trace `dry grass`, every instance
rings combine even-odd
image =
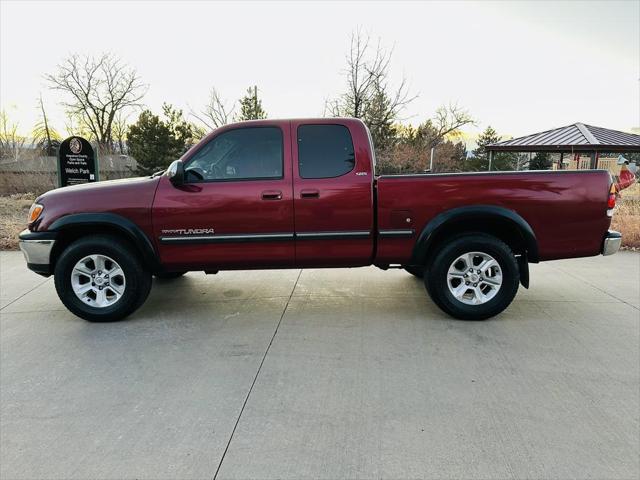
[[[30,172],[21,171],[19,172],[1,172],[0,177],[0,196],[8,195],[32,193],[36,196],[57,187],[57,178],[56,173]]]
[[[617,207],[613,216],[611,228],[622,233],[623,241],[623,247],[630,249],[636,250],[640,249],[640,184],[636,183],[635,185],[622,191],[617,201]]]
[[[6,196],[0,196],[0,250],[14,250],[18,248],[18,234],[26,227],[28,211],[35,198],[34,194],[15,194]]]

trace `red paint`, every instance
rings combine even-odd
[[[410,210],[416,230],[420,232],[429,221],[437,215],[452,208],[478,204],[500,206],[517,212],[532,228],[536,236],[541,260],[599,255],[604,236],[610,224],[610,218],[606,216],[609,179],[607,171],[575,172],[565,171],[561,173],[547,172],[518,172],[494,174],[465,174],[382,177],[378,180],[378,215],[380,229],[395,228],[391,222],[393,210]],[[382,239],[378,245],[377,260],[383,262],[404,263],[410,258],[415,238],[403,239]]]
[[[73,213],[111,212],[133,220],[152,241],[166,269],[175,270],[348,266],[391,263],[402,264],[408,261],[419,233],[438,214],[457,207],[481,204],[499,206],[515,211],[529,223],[537,237],[541,260],[597,255],[611,219],[606,215],[610,178],[607,172],[517,172],[501,174],[460,174],[381,177],[375,181],[372,165],[373,155],[366,128],[358,119],[328,119],[268,120],[229,125],[214,131],[183,156],[182,161],[188,166],[190,158],[212,138],[230,129],[255,125],[279,127],[282,131],[284,142],[284,174],[282,179],[210,182],[174,187],[165,176],[99,183],[54,190],[38,198],[45,208],[41,219],[33,229],[43,232],[56,218]],[[356,160],[355,169],[341,177],[326,179],[302,179],[298,172],[297,127],[303,124],[338,124],[346,126],[352,135]],[[214,229],[216,235],[234,234],[309,233],[351,231],[372,232],[366,239],[304,239],[246,243],[160,244],[163,229]],[[383,238],[376,241],[374,199],[377,194],[377,229],[415,229],[415,236],[408,238]]]
[[[366,130],[361,122],[353,119],[345,119],[338,122],[334,119],[291,120],[291,137],[297,139],[297,129],[299,125],[338,123],[345,125],[350,131],[355,151],[355,166],[352,171],[340,177],[321,179],[305,179],[300,177],[298,170],[298,156],[297,141],[293,143],[294,162],[293,160],[295,223],[296,233],[310,232],[367,231],[372,233],[368,239],[348,240],[301,240],[296,242],[296,264],[300,266],[362,266],[370,264],[373,260],[374,250],[373,232],[374,222],[371,151]],[[306,190],[318,190],[318,198],[303,198],[302,193]]]
[[[44,205],[44,210],[36,228],[31,227],[32,231],[45,231],[54,221],[63,216],[78,213],[101,213],[106,212],[118,214],[131,220],[143,230],[151,239],[154,235],[151,220],[151,208],[159,178],[138,178],[115,180],[65,187],[52,190],[39,197],[36,201]]]
[[[167,268],[186,268],[190,269],[221,268],[294,267],[294,241],[184,245],[163,245],[158,242],[163,230],[181,228],[197,228],[214,229],[216,234],[252,234],[293,232],[293,210],[291,156],[291,141],[287,122],[275,121],[260,121],[260,125],[281,127],[283,132],[284,178],[280,179],[231,181],[218,181],[194,184],[176,188],[163,175],[158,188],[153,208],[154,239],[162,262]],[[188,165],[189,160],[205,143],[234,126],[227,126],[213,132],[183,157],[184,164]],[[262,193],[281,192],[281,199],[264,199]]]

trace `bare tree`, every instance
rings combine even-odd
[[[0,113],[0,156],[3,158],[10,158],[14,161],[18,161],[21,149],[23,148],[26,138],[18,134],[18,123],[11,122],[6,111],[2,110]]]
[[[111,146],[114,120],[118,113],[140,105],[140,101],[146,92],[147,86],[142,83],[135,70],[130,68],[113,55],[107,53],[97,57],[72,55],[59,65],[55,74],[44,75],[53,89],[63,91],[69,96],[68,100],[62,103],[70,115],[92,132],[100,147],[109,150]]]
[[[325,103],[325,113],[334,116],[348,116],[362,119],[370,128],[376,147],[384,147],[393,130],[393,123],[399,120],[400,113],[418,96],[409,94],[406,79],[402,79],[396,88],[392,88],[389,76],[389,67],[393,52],[384,50],[379,41],[375,47],[371,47],[369,36],[358,31],[352,34],[349,53],[346,58],[347,64],[346,74],[347,78],[347,88],[345,94]]]
[[[206,128],[212,130],[231,122],[234,116],[235,102],[228,106],[226,100],[222,99],[218,91],[214,88],[211,88],[209,100],[203,111],[197,112],[190,108],[191,115],[201,122]]]
[[[42,150],[43,154],[51,156],[56,154],[56,150],[59,145],[61,138],[57,131],[50,125],[45,109],[41,94],[38,100],[38,106],[41,116],[39,120],[34,127],[33,132],[33,136],[34,142],[38,148]]]
[[[527,152],[520,152],[514,153],[513,164],[513,168],[517,171],[523,170],[527,170],[530,168],[530,164],[532,159],[531,153]]]
[[[94,133],[90,130],[82,120],[79,115],[73,113],[67,112],[65,126],[65,131],[67,136],[73,136],[75,135],[80,136],[90,141],[90,142],[94,142],[96,138]]]
[[[450,104],[447,106],[442,106],[437,109],[434,117],[431,123],[433,129],[431,135],[428,146],[432,147],[442,142],[445,138],[450,137],[458,138],[462,133],[460,129],[464,126],[475,124],[475,119],[469,114],[467,110],[461,108],[456,104]]]
[[[129,116],[123,112],[119,111],[114,118],[112,129],[112,133],[114,146],[114,152],[117,146],[117,152],[122,155],[126,153],[126,136],[128,128],[128,122]]]
[[[437,109],[433,118],[428,120],[417,128],[416,133],[417,145],[428,153],[425,168],[431,167],[434,172],[442,171],[442,168],[447,168],[448,163],[446,151],[442,151],[440,147],[446,144],[447,141],[459,139],[462,133],[461,128],[467,125],[474,125],[476,120],[469,114],[467,110],[461,108],[456,104],[442,105]],[[440,159],[444,159],[444,163],[440,162]],[[430,158],[433,153],[434,158]]]

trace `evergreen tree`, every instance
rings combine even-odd
[[[490,125],[485,130],[479,137],[477,143],[477,147],[473,152],[473,157],[466,162],[466,169],[472,171],[489,171],[489,153],[486,148],[487,145],[493,144],[499,142],[501,138]],[[510,152],[494,152],[493,159],[491,165],[491,170],[495,171],[514,170],[517,160],[517,154]]]
[[[130,126],[127,137],[130,154],[135,158],[138,164],[137,173],[143,175],[148,175],[166,168],[174,160],[180,157],[195,142],[196,130],[193,125],[186,121],[181,110],[176,109],[170,105],[164,104],[163,109],[164,120],[149,110],[143,110],[135,124]]]
[[[551,168],[552,164],[552,160],[548,152],[537,152],[534,157],[529,164],[529,170],[547,170]]]
[[[259,99],[258,94],[257,86],[247,88],[247,92],[244,97],[240,99],[240,113],[237,119],[241,121],[248,120],[267,119],[267,114],[262,105],[262,101]]]

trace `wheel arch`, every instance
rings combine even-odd
[[[537,263],[539,259],[537,239],[531,226],[516,212],[503,207],[488,205],[476,205],[456,208],[441,213],[432,219],[422,230],[414,246],[411,261],[411,265],[425,265],[430,253],[439,244],[452,236],[467,232],[478,232],[493,235],[506,243],[518,257],[518,263],[520,268],[522,284],[527,288],[529,283],[528,262]]]
[[[144,266],[154,273],[160,269],[155,248],[146,234],[132,221],[120,215],[109,213],[80,213],[62,217],[54,221],[48,229],[57,233],[55,245],[51,253],[51,269],[55,264],[57,259],[67,246],[74,241],[87,235],[104,234],[111,234],[127,240],[136,250],[140,255]]]

